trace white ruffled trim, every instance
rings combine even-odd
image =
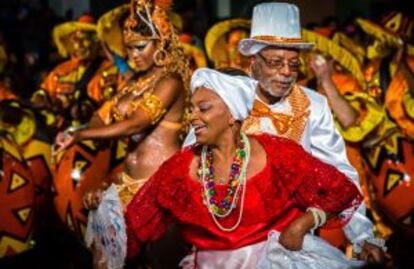
[[[97,250],[102,252],[102,260],[99,262],[106,263],[108,269],[123,269],[127,251],[127,239],[123,208],[119,198],[116,187],[113,183],[103,194],[102,199],[97,210],[89,211],[87,228],[85,238],[86,245],[90,248],[93,242]]]
[[[286,269],[347,269],[361,267],[365,262],[353,259],[349,259],[338,249],[334,247],[319,237],[307,234],[304,238],[302,249],[298,251],[291,251],[284,248],[279,242],[280,231],[270,231],[265,250],[261,254],[256,269],[269,269],[273,268]]]

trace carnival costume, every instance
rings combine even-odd
[[[80,124],[79,119],[69,117],[65,111],[69,111],[72,106],[79,105],[88,106],[92,112],[98,105],[111,98],[115,92],[118,71],[111,61],[103,59],[97,55],[88,65],[83,64],[82,60],[70,54],[80,48],[73,47],[73,38],[79,38],[84,46],[88,46],[90,50],[98,50],[97,46],[96,30],[96,26],[93,22],[93,18],[86,16],[81,16],[78,21],[68,22],[58,25],[53,30],[53,40],[57,48],[60,55],[64,58],[71,56],[70,59],[60,64],[51,71],[41,85],[39,90],[34,93],[31,100],[35,102],[36,98],[40,97],[48,101],[49,109],[59,114],[68,122],[64,125],[61,121],[56,123],[59,129],[65,128],[69,126],[75,126]],[[90,119],[82,119],[84,124]],[[98,53],[96,51],[91,53]]]
[[[24,105],[10,88],[10,84],[6,79],[0,82],[0,198],[2,202],[0,208],[0,217],[3,221],[0,225],[0,259],[18,254],[28,250],[34,246],[35,230],[38,226],[38,220],[42,218],[47,195],[50,189],[51,179],[50,163],[51,157],[51,136],[44,124],[44,119],[33,109]],[[6,52],[0,44],[0,76],[2,76],[7,63]]]
[[[411,216],[414,205],[412,198],[414,170],[412,169],[414,144],[412,140],[414,139],[413,89],[409,89],[403,70],[393,61],[394,53],[403,46],[410,47],[403,43],[403,38],[408,38],[412,36],[414,22],[401,13],[392,12],[379,23],[362,19],[356,19],[363,31],[374,38],[374,43],[367,48],[367,57],[370,61],[365,68],[364,73],[367,85],[366,94],[370,95],[381,108],[384,114],[382,121],[378,123],[375,129],[361,138],[363,142],[363,153],[369,178],[368,182],[373,190],[371,197],[374,207],[374,217],[378,224],[379,230],[385,237],[397,229],[413,236],[414,228]],[[414,58],[408,54],[403,60],[413,75],[414,65]]]
[[[101,38],[106,41],[110,49],[122,56],[126,56],[125,46],[121,45],[134,41],[159,39],[161,44],[153,59],[157,59],[159,54],[163,59],[157,60],[155,64],[163,65],[163,74],[156,76],[152,76],[143,80],[139,78],[133,82],[122,86],[116,95],[110,100],[105,103],[97,112],[102,121],[106,124],[122,121],[132,115],[138,108],[142,109],[151,120],[153,126],[160,124],[160,125],[171,129],[181,129],[184,133],[186,130],[187,112],[185,112],[182,124],[164,120],[160,121],[163,116],[167,112],[157,96],[152,93],[157,82],[169,76],[177,74],[183,79],[184,85],[188,85],[189,74],[188,63],[184,57],[178,38],[168,18],[168,10],[171,3],[168,1],[136,1],[130,5],[129,16],[124,23],[123,35],[120,28],[120,17],[127,11],[126,4],[109,12],[103,16],[98,25],[98,33]],[[129,201],[147,179],[134,179],[124,172],[121,181],[124,186],[120,188],[121,199],[125,206]],[[118,101],[122,98],[131,94],[134,98],[122,112],[118,107]],[[141,33],[135,29],[139,22],[149,24],[151,31],[150,36]]]
[[[162,69],[161,74],[153,75],[145,79],[139,78],[124,85],[112,99],[103,104],[97,113],[103,122],[107,125],[128,119],[138,108],[151,120],[151,127],[162,126],[167,129],[180,130],[185,133],[188,120],[188,114],[185,109],[181,122],[173,122],[162,119],[168,110],[154,91],[155,87],[160,80],[170,77],[179,77],[186,90],[189,83],[189,66],[176,34],[168,19],[168,11],[171,1],[155,1],[137,0],[130,3],[129,14],[123,25],[122,33],[118,31],[106,31],[109,36],[102,35],[104,40],[113,40],[122,36],[124,44],[137,41],[145,41],[158,40],[157,50],[154,54],[154,64]],[[120,182],[110,187],[104,194],[101,202],[97,210],[90,212],[86,237],[87,244],[98,243],[97,248],[102,250],[108,267],[121,267],[126,253],[125,228],[122,224],[124,209],[136,193],[146,182],[147,178],[137,179],[131,177],[126,171],[121,174]],[[119,19],[126,10],[123,6],[104,15],[105,20],[101,27],[116,27],[120,28]],[[107,47],[125,56],[125,47],[110,41]],[[131,99],[124,108],[118,107],[120,100],[126,97]],[[186,104],[188,104],[190,92],[185,91]],[[128,138],[129,142],[137,139],[136,135]],[[149,28],[149,32],[145,32],[145,28]]]
[[[208,59],[213,62],[214,68],[229,67],[238,68],[247,71],[249,63],[248,58],[240,54],[237,47],[240,40],[247,37],[250,29],[250,21],[246,19],[232,19],[228,20],[222,21],[212,26],[207,33],[204,41]]]
[[[22,155],[19,146],[14,142],[12,137],[3,130],[0,130],[0,160],[1,164],[0,183],[0,195],[2,202],[0,209],[0,216],[2,221],[0,223],[0,259],[16,255],[32,248],[33,232],[37,215],[35,196],[35,183],[26,161]]]
[[[156,174],[147,182],[128,206],[126,216],[128,231],[128,252],[131,258],[138,252],[144,243],[155,240],[163,234],[168,224],[173,220],[177,222],[186,241],[195,246],[194,252],[183,260],[181,264],[184,268],[253,268],[259,265],[263,268],[277,264],[266,261],[268,256],[263,252],[269,232],[280,231],[305,211],[307,207],[315,207],[326,212],[339,213],[346,208],[349,214],[327,220],[327,226],[332,227],[346,223],[350,217],[350,213],[357,207],[361,198],[356,187],[342,174],[332,167],[323,163],[312,157],[293,141],[268,135],[251,136],[263,146],[267,156],[267,163],[262,170],[250,178],[246,179],[246,170],[250,154],[249,139],[241,132],[241,141],[238,148],[228,184],[215,185],[211,151],[208,146],[193,145],[185,148],[163,164]],[[191,84],[193,92],[200,87],[208,88],[221,97],[235,119],[241,121],[247,117],[251,109],[255,94],[256,82],[247,77],[231,76],[209,69],[199,69],[193,75]],[[202,152],[198,181],[191,179],[189,175],[190,164],[199,148]],[[195,141],[193,137],[186,139],[191,145]],[[266,257],[259,259],[261,253]]]
[[[355,169],[349,164],[343,139],[337,130],[326,98],[312,90],[295,84],[289,93],[278,102],[274,104],[268,105],[262,102],[257,96],[251,115],[244,123],[243,129],[248,133],[255,134],[268,133],[292,139],[315,157],[324,162],[332,165],[349,177],[359,189],[358,175]],[[257,5],[254,10],[250,38],[242,40],[239,44],[240,52],[245,55],[254,55],[266,47],[271,46],[283,48],[310,49],[314,44],[306,41],[302,38],[299,20],[299,11],[297,7],[289,4],[275,3]],[[347,237],[356,247],[366,240],[373,239],[372,223],[365,215],[365,206],[363,202],[349,224],[344,227],[344,231]]]

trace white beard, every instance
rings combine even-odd
[[[273,92],[271,88],[268,84],[269,84],[268,81],[261,82],[261,81],[259,82],[260,86],[265,92],[273,97],[280,98],[286,97],[291,91],[295,82],[296,82],[296,79],[292,78],[290,78],[291,81],[289,81],[291,84],[289,90],[281,94]]]

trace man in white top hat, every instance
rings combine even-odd
[[[349,177],[359,187],[357,171],[352,167],[347,159],[344,142],[335,127],[330,108],[325,97],[312,90],[299,86],[296,82],[299,71],[299,50],[310,49],[313,44],[304,42],[301,38],[301,28],[299,18],[299,11],[296,5],[284,3],[264,3],[254,7],[250,38],[241,40],[239,44],[239,51],[246,56],[252,56],[251,74],[259,83],[256,94],[256,100],[250,117],[245,121],[244,130],[249,133],[257,133],[266,132],[290,138],[301,144],[305,150],[321,160],[334,166]],[[384,257],[384,242],[374,238],[371,221],[365,216],[365,205],[361,205],[358,211],[344,228],[344,232],[354,247],[354,252],[359,253],[359,258],[366,260],[382,261]]]

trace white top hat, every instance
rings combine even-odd
[[[309,49],[313,46],[313,43],[308,43],[303,40],[301,36],[301,28],[299,14],[299,10],[296,5],[285,3],[265,3],[255,6],[253,11],[252,24],[250,38],[242,39],[239,43],[239,49],[240,53],[247,56],[255,54],[267,46],[274,46],[284,48]]]

